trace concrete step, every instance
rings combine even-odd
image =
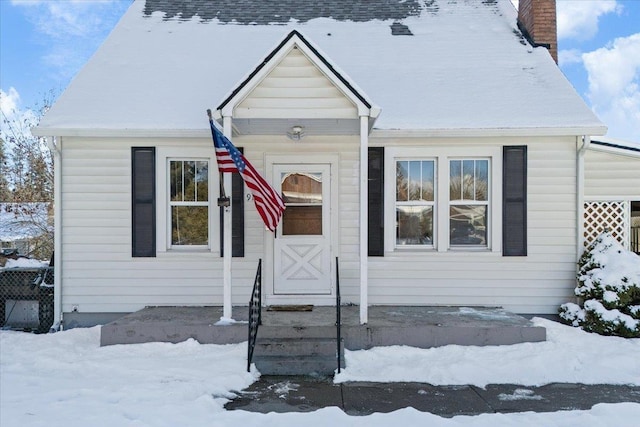
[[[336,338],[329,339],[325,338],[286,338],[282,339],[276,338],[263,338],[259,336],[256,342],[256,346],[254,351],[256,356],[284,356],[288,357],[297,356],[314,356],[318,357],[323,356],[335,357],[336,351]],[[343,343],[341,343],[341,355],[344,350]]]
[[[332,325],[315,326],[289,325],[267,325],[263,324],[259,328],[258,336],[262,338],[276,338],[280,339],[293,338],[299,338],[303,339],[312,338],[316,338],[335,339],[336,333],[336,326]]]
[[[337,367],[336,342],[335,338],[263,338],[259,337],[254,352],[253,361],[260,372],[264,375],[332,375]],[[344,367],[344,342],[341,342],[340,351],[340,359],[341,367]]]
[[[331,358],[306,356],[299,356],[295,357],[284,358],[280,357],[264,357],[256,358],[254,362],[258,370],[264,375],[333,375],[337,368],[337,361],[335,357]],[[341,359],[341,367],[344,367],[344,361]]]

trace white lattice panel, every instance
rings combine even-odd
[[[629,205],[627,201],[607,201],[605,202],[586,202],[584,205],[584,245],[587,246],[597,238],[603,231],[607,230],[626,248],[628,245],[627,233],[629,228],[628,217]]]

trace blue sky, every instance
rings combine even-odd
[[[60,94],[113,28],[132,1],[128,0],[0,0],[0,107],[6,112],[11,110],[19,114],[39,105],[49,93]],[[608,136],[640,142],[640,0],[557,0],[560,67],[586,102],[609,127]]]

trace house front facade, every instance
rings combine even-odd
[[[301,2],[286,7],[254,1],[250,8],[214,2],[135,1],[116,28],[35,130],[56,149],[56,310],[67,325],[96,325],[151,305],[222,305],[229,316],[233,305],[247,305],[258,263],[262,259],[263,304],[332,305],[336,296],[336,270],[339,265],[342,302],[360,305],[360,321],[366,324],[369,305],[439,305],[500,306],[519,313],[555,313],[560,304],[570,299],[575,285],[575,263],[581,246],[583,193],[581,183],[586,143],[607,130],[570,86],[545,46],[554,48],[556,40],[526,29],[526,21],[556,11],[554,2],[521,0],[521,18],[510,2],[446,1]],[[287,208],[275,233],[266,230],[238,174],[219,174],[205,110],[211,109],[219,128],[283,197]],[[223,187],[231,206],[218,206]]]

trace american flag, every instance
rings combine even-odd
[[[246,159],[243,155],[217,128],[214,124],[212,119],[210,119],[211,130],[215,148],[218,167],[220,172],[239,172],[245,183],[252,193],[256,208],[266,227],[271,231],[275,231],[280,220],[285,207],[284,203],[281,197],[273,188],[255,169]]]

